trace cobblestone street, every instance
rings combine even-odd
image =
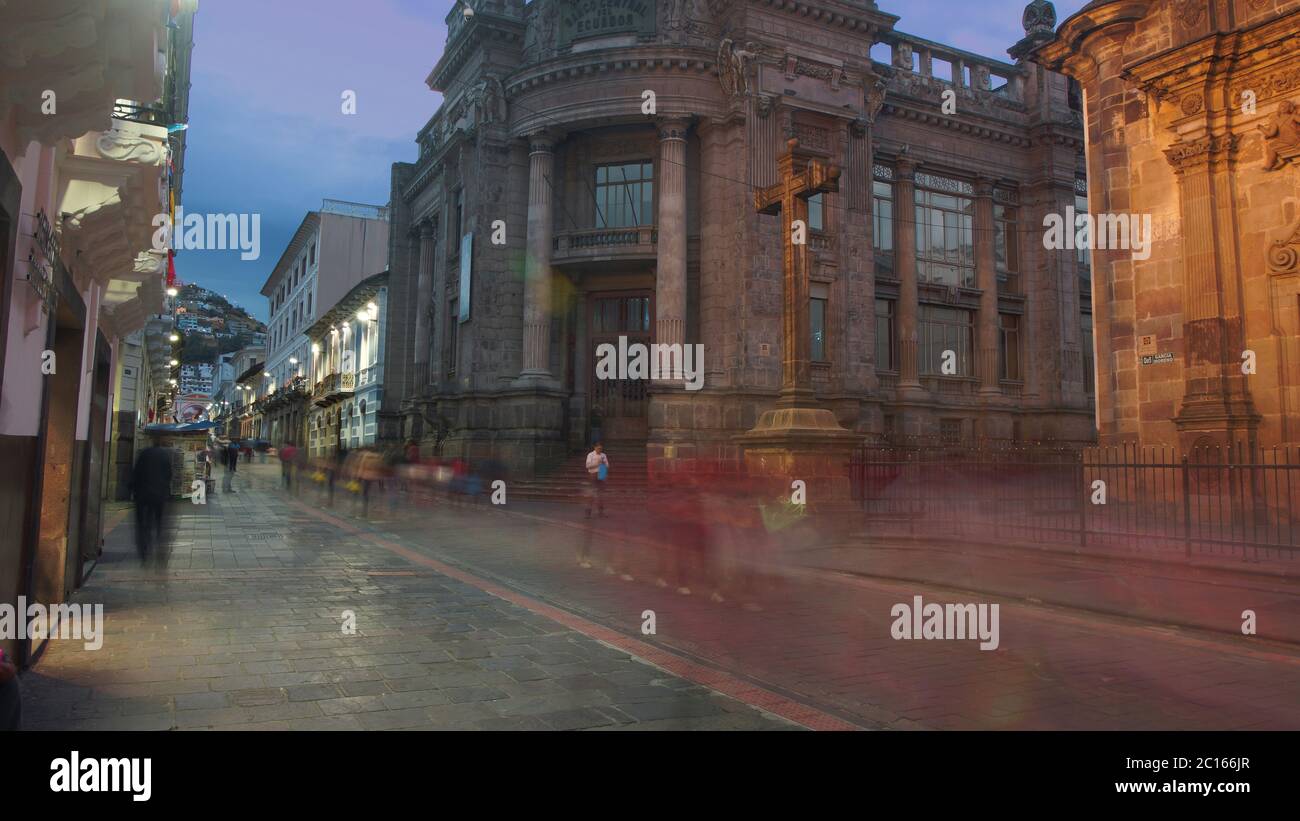
[[[468,582],[441,574],[316,517],[311,509],[284,499],[267,469],[255,466],[240,475],[242,493],[213,495],[206,506],[174,504],[175,539],[168,569],[142,568],[135,557],[131,525],[126,518],[109,534],[104,558],[76,600],[104,603],[106,637],[100,651],[86,651],[80,642],[52,642],[41,662],[22,679],[25,729],[535,729],[634,728],[788,729],[797,726],[652,666],[579,631],[500,598]],[[344,610],[356,615],[356,635],[343,634]]]
[[[364,519],[356,496],[340,491],[332,508],[321,488],[307,483],[296,496],[280,489],[275,465],[253,465],[240,471],[240,493],[210,496],[208,506],[176,505],[174,546],[166,572],[135,561],[129,521],[111,531],[104,559],[76,600],[105,604],[106,637],[101,651],[85,651],[78,642],[55,642],[23,681],[27,728],[501,729],[650,728],[776,729],[781,728],[1300,729],[1300,657],[1289,644],[1248,641],[1001,597],[1001,648],[983,653],[976,642],[893,641],[890,606],[921,594],[929,601],[967,601],[953,588],[795,568],[767,581],[751,601],[712,600],[704,588],[686,594],[655,584],[643,542],[531,509],[374,502]],[[593,568],[580,568],[574,554],[582,540],[592,541]],[[345,610],[356,615],[356,635],[343,633]],[[642,633],[646,611],[654,611],[656,634]],[[604,557],[620,566],[604,573]]]

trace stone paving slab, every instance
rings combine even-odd
[[[141,566],[135,558],[129,519],[108,534],[104,557],[74,601],[104,604],[106,637],[100,650],[86,650],[80,642],[52,641],[36,666],[21,677],[24,729],[117,730],[217,729],[221,730],[582,729],[661,728],[794,729],[796,725],[686,680],[459,579],[432,572],[317,518],[288,500],[241,466],[239,493],[213,493],[204,507],[179,502],[171,508],[172,547],[166,561]],[[355,614],[356,634],[343,633],[344,610]],[[576,675],[598,686],[577,689],[563,686]]]
[[[346,497],[327,512],[310,490],[297,503],[325,520],[350,522],[357,535],[389,546],[396,556],[416,552],[572,611],[629,636],[637,636],[645,609],[657,613],[656,645],[708,662],[829,713],[846,716],[864,726],[972,729],[1300,729],[1300,655],[1294,647],[1228,633],[1210,634],[1134,619],[1036,604],[1023,594],[1014,598],[984,593],[973,599],[959,582],[964,566],[957,562],[943,584],[867,578],[845,574],[774,573],[760,578],[754,590],[712,601],[708,586],[693,585],[689,596],[655,583],[660,559],[641,536],[671,540],[671,527],[637,517],[630,533],[618,533],[608,521],[558,522],[510,510],[423,503],[408,507],[372,506],[367,517]],[[998,603],[1001,611],[1001,648],[983,653],[973,641],[893,641],[891,607],[916,595],[928,601]],[[1240,587],[1223,599],[1209,592],[1215,581],[1203,577],[1180,589],[1190,610],[1226,601],[1235,608]],[[1259,608],[1293,607],[1295,597],[1275,580],[1257,580]],[[574,554],[584,540],[590,545],[593,568],[580,568]],[[1109,593],[1084,577],[1079,589]],[[1047,579],[1044,584],[1071,584],[1067,579]],[[1034,571],[1026,570],[1021,581],[1033,582]]]

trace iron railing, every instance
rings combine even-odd
[[[850,461],[850,487],[872,533],[1033,545],[1059,545],[1099,552],[1294,560],[1300,556],[1300,447],[1253,449],[1242,446],[1202,448],[1183,455],[1170,449],[1124,445],[1081,448],[1064,444],[943,446],[906,443],[866,446],[855,452]]]

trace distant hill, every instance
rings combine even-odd
[[[177,309],[176,316],[178,332],[182,335],[183,343],[181,363],[211,362],[220,354],[238,350],[260,341],[257,335],[266,335],[265,325],[218,294],[193,283],[182,285],[176,301]]]

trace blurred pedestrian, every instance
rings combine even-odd
[[[146,561],[151,553],[162,550],[165,505],[171,496],[172,468],[171,450],[154,445],[144,449],[137,458],[132,475],[130,485],[136,508],[136,538],[138,554],[142,563]]]
[[[608,457],[603,451],[603,444],[598,440],[594,445],[593,450],[587,455],[585,464],[590,485],[589,502],[586,514],[587,519],[591,517],[593,508],[597,509],[599,517],[604,517],[603,492],[604,484],[607,480],[609,465]]]
[[[237,493],[234,487],[234,481],[240,454],[238,442],[231,440],[223,449],[223,458],[222,462],[225,468],[223,480],[223,492]]]
[[[288,441],[278,449],[278,457],[281,461],[283,486],[286,490],[290,489],[292,477],[297,451],[297,447]]]

